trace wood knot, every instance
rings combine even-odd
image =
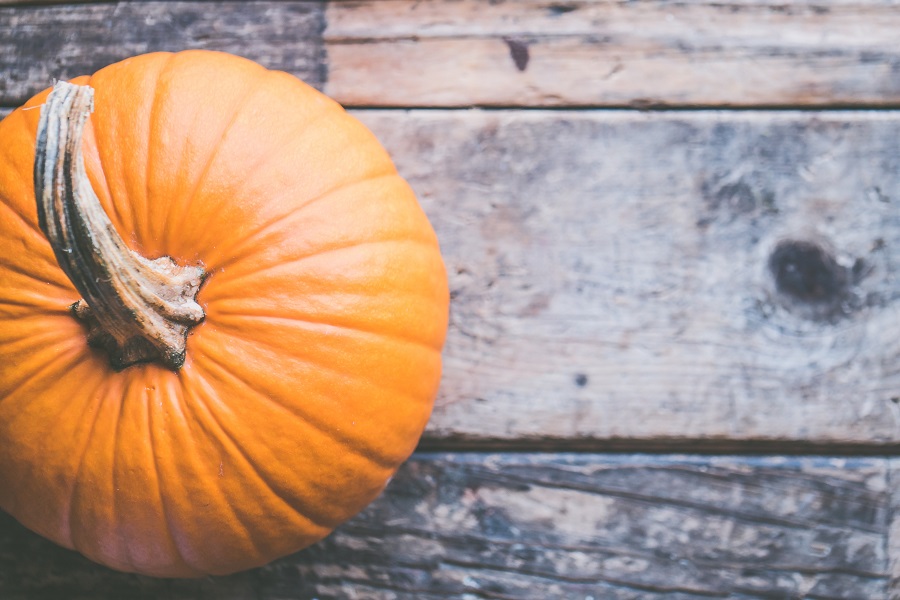
[[[828,303],[840,297],[847,287],[847,277],[844,269],[824,249],[813,243],[802,241],[785,241],[778,244],[769,260],[769,266],[775,281],[777,291],[799,301],[810,303]]]
[[[802,317],[814,320],[832,322],[847,315],[854,308],[852,288],[863,271],[861,260],[851,268],[844,267],[827,251],[816,243],[798,240],[787,240],[779,243],[769,257],[768,267],[774,281],[775,287],[786,308]]]

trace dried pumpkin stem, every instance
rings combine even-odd
[[[184,364],[186,340],[189,329],[203,320],[204,312],[195,299],[206,272],[198,266],[178,266],[170,256],[149,260],[128,248],[105,212],[87,177],[81,150],[83,131],[93,107],[93,88],[58,82],[42,108],[38,131],[34,175],[39,225],[48,238],[60,266],[83,298],[72,306],[73,314],[86,325],[90,345],[105,348],[115,369],[122,369],[136,363],[159,361],[171,370],[178,370]]]

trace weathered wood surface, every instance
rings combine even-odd
[[[900,211],[900,112],[783,113],[516,111],[365,111],[355,113],[379,135],[420,197],[441,238],[453,297],[443,388],[428,434],[429,444],[509,440],[524,447],[539,440],[626,442],[636,449],[660,440],[669,445],[685,440],[729,444],[745,441],[795,441],[826,444],[896,444],[900,439]]]
[[[81,2],[0,0],[0,114],[58,79],[88,72],[135,53],[190,48],[226,50],[293,73],[352,107],[505,107],[512,110],[356,110],[384,142],[418,192],[441,237],[454,295],[443,391],[422,447],[436,449],[508,448],[890,453],[900,450],[900,180],[900,112],[516,111],[514,107],[900,107],[900,4],[893,0],[702,1],[512,0],[161,1]],[[218,599],[657,598],[780,598],[900,600],[900,460],[893,458],[761,458],[463,453],[417,455],[371,508],[314,548],[247,574],[193,581],[165,581],[113,573],[39,538],[0,514],[0,600]]]
[[[888,549],[893,482],[886,459],[653,457],[644,455],[538,455],[422,454],[405,466],[378,501],[319,545],[264,568],[234,576],[193,581],[166,581],[113,573],[43,540],[0,516],[0,596],[6,600],[94,600],[98,597],[138,599],[358,599],[435,600],[440,598],[539,599],[572,598],[618,599],[787,598],[876,600],[889,597]]]
[[[0,104],[17,105],[55,79],[83,74],[138,52],[208,47],[248,56],[271,68],[287,70],[322,88],[344,104],[362,106],[468,106],[472,105],[537,106],[895,106],[900,105],[900,7],[895,0],[805,0],[788,4],[774,1],[712,0],[622,2],[609,0],[469,0],[261,1],[175,2],[131,1],[80,4],[17,2],[0,10]]]
[[[134,55],[154,51],[173,51],[198,48],[225,51],[250,58],[270,68],[288,71],[318,87],[324,82],[326,61],[320,35],[324,26],[324,3],[312,1],[298,2],[248,2],[234,1],[208,2],[124,1],[112,3],[65,5],[0,7],[0,105],[17,106],[56,80],[92,73],[102,67]]]
[[[890,499],[890,515],[888,541],[889,571],[891,578],[889,585],[889,600],[900,600],[900,459],[892,458],[889,462],[888,479]]]
[[[803,1],[799,2],[710,0],[627,2],[612,0],[583,1],[512,0],[489,2],[478,0],[372,0],[360,2],[332,2],[328,7],[326,37],[330,67],[326,91],[348,104],[405,106],[528,105],[548,106],[669,105],[690,106],[829,105],[896,105],[900,97],[900,11],[895,1]]]

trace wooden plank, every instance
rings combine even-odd
[[[836,106],[897,106],[900,102],[900,48],[895,33],[900,25],[900,14],[893,0],[810,0],[795,3],[694,0],[686,2],[615,2],[604,0],[506,0],[372,0],[366,1],[142,2],[133,1],[74,4],[17,3],[0,9],[0,105],[16,106],[55,79],[87,73],[131,55],[156,50],[207,48],[232,52],[298,75],[350,106],[468,106],[472,105],[587,106]],[[327,58],[321,42],[326,21]]]
[[[524,448],[556,440],[589,448],[700,447],[740,450],[766,441],[773,452],[787,443],[874,445],[900,442],[900,221],[900,112],[771,113],[587,111],[373,111],[355,112],[381,138],[417,192],[441,239],[451,285],[451,322],[441,395],[426,436],[426,445],[506,442]]]
[[[468,106],[472,105],[587,106],[763,106],[897,105],[900,101],[900,46],[896,33],[900,27],[900,13],[894,0],[807,0],[785,4],[779,0],[709,0],[626,2],[607,0],[421,0],[365,0],[329,2],[325,35],[329,60],[327,92],[350,106]]]
[[[405,466],[378,501],[321,544],[261,569],[229,577],[187,581],[166,581],[113,573],[38,538],[5,517],[0,518],[0,594],[6,600],[80,599],[261,599],[339,598],[410,600],[449,598],[545,599],[558,598],[637,599],[765,598],[870,599],[887,597],[888,578],[887,534],[890,502],[886,459],[685,457],[634,455],[536,455],[422,454]]]
[[[888,600],[900,600],[900,458],[891,458],[888,462],[888,486],[890,494],[890,513],[888,544],[890,582]]]
[[[152,51],[200,48],[225,51],[248,57],[271,68],[292,72],[312,85],[321,86],[325,77],[325,60],[321,37],[324,26],[324,4],[320,2],[239,2],[127,2],[21,7],[0,7],[0,85],[0,105],[17,106],[56,80],[92,73],[102,67],[130,56]]]

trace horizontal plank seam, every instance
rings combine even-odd
[[[417,448],[417,453],[447,452],[461,454],[503,453],[508,454],[534,454],[549,453],[630,455],[635,454],[660,455],[726,456],[745,456],[768,457],[781,456],[831,458],[900,458],[900,444],[893,442],[888,444],[838,443],[814,443],[802,441],[714,441],[702,439],[692,440],[574,440],[570,439],[532,440],[493,440],[454,441],[431,438],[424,438]]]
[[[639,100],[628,104],[578,104],[556,105],[525,105],[481,104],[477,103],[453,105],[401,105],[387,104],[381,105],[342,103],[345,108],[362,111],[464,111],[475,110],[499,112],[511,111],[520,112],[606,112],[671,113],[694,112],[702,113],[715,112],[774,112],[791,114],[816,112],[837,113],[896,112],[900,111],[900,102],[877,104],[866,103],[848,104],[843,103],[798,105],[788,104],[769,104],[741,105],[711,104],[707,105],[687,104],[682,105],[655,103],[644,103]]]
[[[814,113],[822,113],[830,115],[843,113],[852,114],[882,114],[894,112],[900,113],[900,102],[880,105],[868,104],[850,105],[846,104],[774,105],[644,105],[638,102],[625,105],[561,105],[557,106],[473,104],[461,105],[378,105],[342,103],[345,109],[362,112],[383,112],[387,113],[411,111],[436,112],[457,112],[464,113],[469,111],[535,113],[541,112],[554,113],[576,112],[581,114],[622,113],[646,114],[651,113],[751,113],[755,112],[791,115]],[[22,105],[0,105],[0,118],[20,107]]]

